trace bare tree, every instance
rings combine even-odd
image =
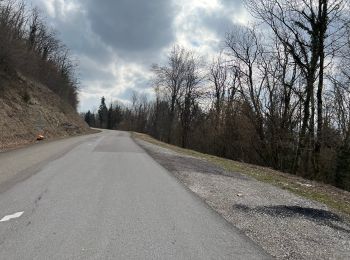
[[[186,148],[188,144],[188,139],[189,135],[192,125],[193,117],[198,107],[198,99],[204,94],[200,88],[205,76],[201,72],[200,63],[200,59],[196,58],[194,52],[187,52],[188,57],[185,62],[185,67],[186,69],[184,81],[183,94],[181,99],[178,99],[178,103],[180,111],[180,115],[182,130],[182,147]]]
[[[214,59],[209,68],[209,80],[211,83],[213,87],[214,104],[215,112],[217,116],[217,121],[221,116],[223,105],[228,91],[229,77],[229,73],[228,62],[222,58],[222,57],[221,53],[217,58]]]
[[[171,143],[172,137],[172,130],[175,117],[176,109],[176,105],[178,101],[184,92],[184,84],[186,76],[186,71],[187,69],[186,64],[189,57],[189,53],[182,47],[175,45],[171,51],[168,56],[168,64],[165,66],[153,65],[152,71],[155,75],[154,84],[162,89],[169,101],[169,111],[168,130],[168,134],[167,141]]]
[[[76,108],[78,102],[77,93],[79,82],[75,74],[75,63],[72,59],[67,48],[58,40],[54,31],[48,28],[45,21],[36,8],[30,10],[26,6],[24,1],[16,0],[2,0],[0,3],[0,68],[9,74],[14,75],[18,72],[39,82],[45,84],[52,90],[59,95],[71,105]]]
[[[226,36],[226,45],[229,51],[229,55],[233,60],[233,64],[234,68],[239,70],[239,87],[240,93],[244,100],[249,106],[252,112],[249,116],[251,120],[255,125],[256,131],[259,137],[259,144],[254,144],[260,156],[264,161],[266,160],[264,150],[259,148],[264,146],[265,139],[263,115],[261,98],[264,85],[266,81],[266,74],[261,69],[261,64],[264,50],[261,41],[261,35],[257,33],[255,28],[236,26],[233,31]]]
[[[317,175],[319,171],[319,156],[322,144],[323,122],[323,99],[325,59],[326,55],[332,53],[331,48],[335,39],[331,37],[337,35],[336,31],[340,30],[332,28],[333,24],[337,23],[345,5],[345,1],[339,0],[321,0],[315,1],[293,0],[284,1],[270,0],[249,0],[245,2],[253,15],[262,20],[270,27],[278,39],[287,49],[300,69],[305,81],[303,108],[303,116],[295,162],[294,173],[300,168],[302,152],[309,156],[307,145],[309,141],[312,149],[312,159],[313,171]],[[316,98],[317,110],[317,135],[315,138],[315,125],[314,121],[315,113],[315,88],[317,92]],[[307,163],[304,168],[304,171],[308,172]],[[331,39],[328,44],[327,38]]]

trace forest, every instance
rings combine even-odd
[[[147,99],[146,95],[134,93],[130,104],[111,103],[108,108],[103,97],[97,112],[88,111],[84,116],[89,125],[102,128],[128,130],[147,133],[162,141],[203,152],[231,159],[269,167],[306,178],[325,182],[343,189],[350,190],[350,15],[349,1],[343,0],[319,0],[315,1],[293,0],[248,0],[244,3],[255,21],[247,26],[235,25],[222,40],[225,46],[209,63],[192,50],[176,45],[168,52],[167,63],[153,65],[151,69],[154,77],[152,83],[155,93],[155,98]]]
[[[78,102],[78,96],[79,82],[76,73],[76,63],[72,58],[68,49],[59,39],[55,30],[49,27],[39,9],[35,8],[29,8],[23,1],[11,0],[0,0],[0,90],[5,87],[1,83],[1,79],[5,77],[11,80],[18,73],[27,77],[46,86],[61,97],[66,102],[76,109]]]

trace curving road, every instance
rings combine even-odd
[[[128,133],[116,131],[104,131],[98,134],[45,143],[0,154],[0,259],[266,259],[270,258],[265,252],[213,211],[208,206],[180,184],[174,177],[159,165],[138,146],[133,142]]]

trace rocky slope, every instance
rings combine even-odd
[[[11,148],[35,142],[38,134],[42,134],[48,139],[87,133],[91,131],[86,123],[80,117],[76,111],[59,97],[45,86],[32,81],[19,74],[10,76],[6,73],[0,72],[0,151]]]

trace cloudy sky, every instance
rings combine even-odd
[[[100,96],[105,96],[108,102],[112,100],[128,101],[133,90],[153,95],[150,83],[151,75],[149,71],[152,64],[163,62],[169,49],[176,43],[193,50],[204,56],[209,57],[220,50],[224,36],[234,23],[247,23],[249,17],[240,0],[28,0],[32,5],[40,8],[53,28],[60,32],[59,37],[71,50],[73,55],[79,62],[79,73],[81,82],[80,103],[79,111],[98,108]]]

